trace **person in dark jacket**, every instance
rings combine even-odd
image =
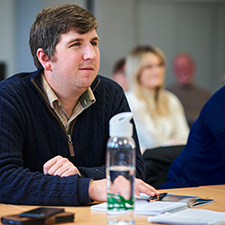
[[[167,182],[161,185],[160,188],[175,188],[192,187],[208,185],[214,185],[225,184],[225,115],[225,86],[224,86],[216,92],[207,102],[203,107],[198,118],[191,127],[188,141],[184,149],[180,154],[173,162],[170,167],[167,176]]]
[[[38,13],[30,31],[30,38],[29,42],[35,65],[38,69],[34,72],[17,74],[5,80],[0,83],[0,202],[10,204],[53,205],[82,205],[94,200],[101,201],[106,201],[106,178],[105,168],[106,144],[109,137],[109,121],[115,114],[130,110],[123,91],[121,87],[109,79],[97,74],[99,69],[100,56],[98,47],[99,39],[96,29],[98,25],[94,16],[88,11],[76,5],[62,5],[45,9]],[[144,174],[144,166],[139,147],[136,131],[134,126],[133,138],[136,142],[136,178],[136,195],[140,191],[150,195],[159,195],[156,190],[142,181]]]

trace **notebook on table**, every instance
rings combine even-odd
[[[198,206],[211,203],[215,201],[212,199],[199,197],[195,196],[179,195],[165,193],[161,193],[158,201],[167,202],[180,202],[187,203],[187,204],[189,208]],[[142,194],[138,197],[136,198],[140,199],[144,199],[148,200],[150,196],[143,194]]]
[[[180,195],[176,195],[165,193],[161,193],[158,199],[152,200],[154,201],[150,200],[150,196],[143,194],[139,195],[141,196],[136,197],[135,208],[135,213],[141,215],[157,215],[167,213],[171,213],[179,211],[193,207],[214,202],[214,200],[210,199],[193,196]],[[91,210],[106,211],[107,209],[107,202],[106,202],[91,206]]]
[[[224,224],[225,222],[225,213],[223,212],[218,212],[210,210],[200,209],[192,209],[188,208],[188,209],[174,213],[167,213],[159,215],[152,217],[148,217],[148,221],[151,222],[161,223],[165,224],[182,225],[210,225],[217,224],[215,225]]]
[[[187,204],[186,203],[178,202],[162,202],[158,201],[152,202],[148,202],[145,200],[136,200],[135,205],[135,214],[144,215],[156,215],[161,214],[167,212],[173,212],[182,210],[188,208]],[[103,202],[105,203],[102,203],[94,205],[91,206],[91,210],[104,211],[108,210],[107,209],[107,202]]]

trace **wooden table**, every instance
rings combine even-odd
[[[206,198],[206,197],[211,198],[215,200],[215,202],[195,208],[199,208],[211,210],[225,212],[225,185],[217,185],[215,186],[203,186],[191,188],[182,188],[176,189],[160,190],[160,192],[166,192],[170,194],[177,194],[195,196]],[[106,218],[106,212],[91,211],[89,206],[83,206],[81,207],[64,207],[66,211],[73,212],[75,213],[75,224],[78,225],[107,225]],[[0,204],[0,217],[4,215],[15,214],[20,213],[24,211],[32,209],[38,207],[36,206],[12,205]],[[136,215],[136,225],[141,225],[152,224],[147,221],[148,216]],[[70,225],[74,223],[64,223]]]

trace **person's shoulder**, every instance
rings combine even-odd
[[[132,111],[139,110],[139,109],[144,107],[146,103],[144,101],[137,97],[137,95],[133,92],[135,91],[129,90],[126,92],[125,93],[126,97],[130,106],[132,110]]]
[[[219,114],[223,114],[224,116],[225,108],[225,86],[223,86],[214,93],[209,99],[203,107],[202,112],[204,112],[206,114],[210,114],[214,113],[218,115]]]
[[[214,123],[216,119],[219,123],[218,119],[219,120],[222,118],[220,117],[224,117],[225,109],[225,86],[223,86],[214,93],[205,104],[202,109],[200,114],[199,118],[201,118],[201,121],[205,121],[205,123],[209,123],[213,117],[213,121],[210,124]]]
[[[5,99],[6,99],[11,102],[17,101],[17,102],[26,100],[25,99],[25,98],[32,95],[32,90],[37,88],[32,84],[31,79],[39,73],[38,70],[34,72],[28,72],[18,73],[9,77],[6,79],[0,82],[0,96]]]
[[[164,89],[163,92],[163,94],[169,98],[170,99],[174,100],[178,100],[178,97],[172,92],[167,89],[168,90]]]
[[[225,97],[225,86],[223,86],[216,91],[214,92],[216,93],[213,93],[209,100],[210,102],[219,101],[224,101]]]
[[[131,90],[127,90],[129,91],[125,92],[125,94],[128,98],[132,98],[136,97],[135,93]]]
[[[168,100],[171,105],[181,105],[181,103],[179,99],[175,94],[168,90],[163,90],[163,94],[167,97]]]
[[[32,77],[33,72],[29,73],[27,72],[23,72],[25,73],[18,73],[11,76],[5,79],[0,82],[0,89],[5,91],[9,90],[7,91],[12,91],[16,89],[18,90],[19,87],[25,85],[26,85],[27,81],[27,79],[30,79],[31,75]]]
[[[126,93],[125,91],[125,94],[127,98],[130,102],[141,102],[142,100],[138,98],[134,91],[130,90],[129,89]]]
[[[170,85],[166,87],[166,91],[167,90],[171,92],[176,91],[177,90],[177,86],[174,84],[172,85]]]
[[[196,84],[195,83],[194,87],[196,91],[207,96],[211,96],[212,94],[209,90],[203,87]]]

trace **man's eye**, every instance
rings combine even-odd
[[[76,47],[81,45],[81,43],[77,42],[75,43],[74,43],[69,47]]]
[[[98,46],[98,42],[92,42],[90,43],[94,46]]]

